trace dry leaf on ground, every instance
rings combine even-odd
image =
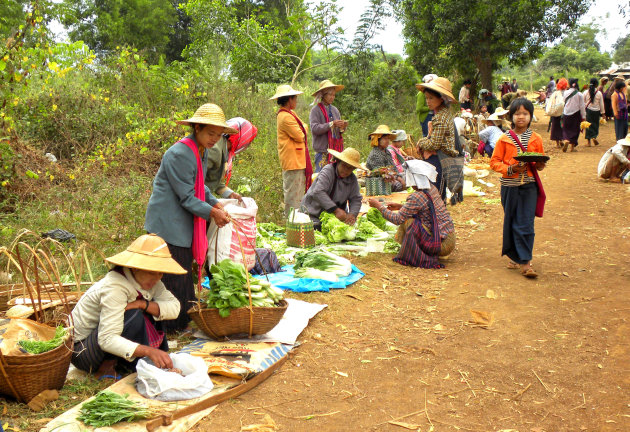
[[[394,421],[390,421],[387,423],[394,425],[402,427],[410,430],[414,430],[416,431],[420,429],[421,427],[421,425],[409,424],[409,423]]]
[[[277,426],[273,419],[266,413],[263,419],[264,423],[258,424],[254,424],[246,426],[241,426],[240,432],[273,432],[278,430]]]
[[[472,322],[477,325],[484,328],[489,328],[493,324],[494,320],[494,314],[490,312],[475,310],[470,310],[472,317]]]

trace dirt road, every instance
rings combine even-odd
[[[443,270],[425,270],[403,267],[391,262],[391,256],[376,254],[352,261],[367,274],[365,278],[349,288],[330,293],[289,296],[330,305],[314,319],[298,340],[302,343],[281,370],[263,384],[237,399],[223,404],[193,430],[239,431],[242,425],[261,423],[263,412],[271,416],[281,431],[409,431],[387,421],[401,421],[420,431],[477,431],[517,430],[521,432],[590,431],[630,431],[630,187],[596,180],[596,167],[602,153],[614,143],[613,124],[603,126],[599,147],[585,148],[583,139],[577,153],[561,153],[548,140],[545,117],[538,112],[541,122],[533,126],[543,137],[551,160],[542,175],[548,198],[544,219],[537,219],[533,264],[541,275],[537,280],[528,280],[506,267],[507,259],[501,256],[502,209],[499,203],[472,198],[451,209],[458,234],[458,246]],[[471,323],[471,309],[493,313],[494,322],[487,330]],[[489,180],[496,184],[485,198],[499,198],[498,177],[493,173]]]

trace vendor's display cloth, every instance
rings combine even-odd
[[[286,289],[296,292],[308,292],[319,291],[328,292],[332,289],[339,289],[344,288],[361,279],[365,274],[352,264],[352,272],[347,277],[339,277],[337,281],[328,281],[320,279],[302,278],[296,278],[294,275],[293,265],[282,266],[283,272],[276,273],[267,275],[269,282],[277,288]],[[262,279],[265,276],[257,276]]]

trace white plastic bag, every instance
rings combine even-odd
[[[208,374],[206,365],[203,359],[186,353],[174,353],[169,355],[173,362],[173,367],[181,370],[183,376],[176,372],[168,372],[157,367],[146,357],[138,360],[136,368],[137,372],[136,387],[139,393],[147,398],[163,401],[174,401],[187,400],[200,397],[212,390],[213,384]]]
[[[254,199],[247,197],[243,197],[243,204],[234,199],[223,199],[219,200],[225,210],[236,223],[231,222],[220,229],[212,219],[208,231],[208,247],[207,258],[209,266],[228,258],[237,263],[243,263],[247,270],[251,270],[255,265],[256,227],[256,217],[258,208]],[[245,262],[243,262],[243,254],[241,250],[241,243],[245,257]]]

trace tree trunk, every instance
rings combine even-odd
[[[481,82],[484,88],[496,94],[496,89],[493,88],[492,83],[492,60],[489,58],[475,57],[474,61],[478,69],[481,76]]]

